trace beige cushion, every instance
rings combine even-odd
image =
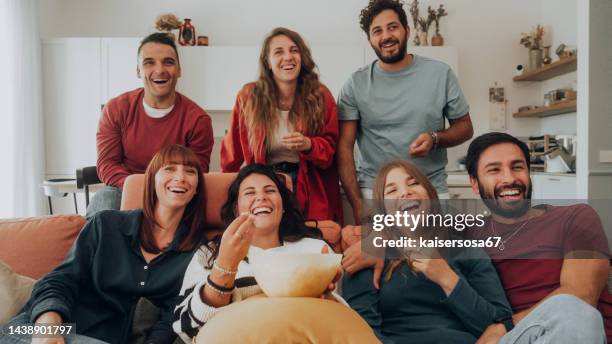
[[[32,288],[35,281],[31,278],[16,274],[8,265],[1,261],[0,262],[0,325],[5,324],[17,314],[28,300],[31,294]]]
[[[202,327],[196,339],[196,343],[216,344],[221,343],[316,343],[332,344],[351,343],[379,343],[370,327],[355,311],[348,307],[333,301],[314,298],[268,298],[262,295],[258,295],[249,299],[231,304],[217,314]]]

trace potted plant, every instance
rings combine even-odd
[[[544,30],[541,25],[537,25],[534,31],[527,33],[522,33],[522,36],[520,42],[522,45],[529,49],[529,62],[528,69],[532,70],[540,68],[542,65],[542,53],[541,49],[542,43],[542,39],[544,34]]]
[[[421,42],[420,40],[419,29],[418,21],[419,19],[419,7],[418,0],[415,0],[411,3],[409,12],[410,11],[413,22],[414,32],[414,37],[413,42],[414,46],[420,46]]]
[[[430,16],[433,16],[435,24],[435,34],[432,38],[432,46],[442,46],[444,43],[444,39],[440,33],[439,32],[439,21],[441,17],[448,15],[448,14],[441,3],[436,11],[435,11],[429,7],[428,10],[430,14]]]
[[[174,14],[168,13],[166,14],[162,14],[157,17],[155,22],[155,26],[158,31],[165,32],[176,40],[176,36],[171,31],[179,29],[182,23]]]
[[[428,46],[428,32],[431,25],[435,20],[435,15],[436,17],[435,11],[432,10],[430,6],[428,8],[428,16],[426,17],[422,17],[418,18],[418,22],[420,29],[420,36],[421,34],[420,41],[422,46]]]

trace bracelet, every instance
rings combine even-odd
[[[217,293],[221,295],[227,295],[232,294],[232,292],[235,288],[235,286],[229,287],[227,287],[221,286],[212,281],[211,277],[209,274],[206,281],[206,285],[210,288]]]
[[[224,274],[229,275],[235,275],[237,272],[237,270],[229,270],[222,267],[218,265],[217,261],[215,260],[213,263],[213,269],[215,269],[219,271]]]
[[[431,149],[433,150],[438,148],[439,141],[439,137],[438,137],[437,133],[432,131],[432,132],[429,133],[432,138],[433,144]]]

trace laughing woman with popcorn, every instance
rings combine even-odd
[[[321,239],[321,233],[305,225],[300,210],[296,208],[291,192],[271,167],[259,164],[252,164],[241,169],[236,179],[229,187],[228,198],[221,211],[222,218],[227,226],[222,236],[201,247],[194,256],[186,271],[176,310],[173,328],[185,342],[191,342],[206,323],[226,306],[262,293],[262,289],[257,283],[247,256],[252,246],[273,253],[297,252],[302,253],[321,253],[332,252],[331,248]],[[332,292],[336,285],[333,281],[322,296],[344,302]],[[340,279],[339,273],[334,280]]]

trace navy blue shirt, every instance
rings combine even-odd
[[[179,227],[172,244],[148,264],[141,253],[139,233],[143,215],[141,209],[133,211],[101,211],[89,220],[79,235],[63,263],[36,283],[30,299],[24,309],[32,322],[44,312],[53,311],[60,313],[65,323],[76,323],[76,332],[111,343],[126,343],[130,333],[135,310],[139,298],[144,297],[161,309],[161,318],[152,328],[147,339],[146,343],[171,343],[175,337],[171,327],[172,315],[185,271],[195,251],[181,252],[177,250],[182,239],[188,234],[189,228],[183,222]]]

